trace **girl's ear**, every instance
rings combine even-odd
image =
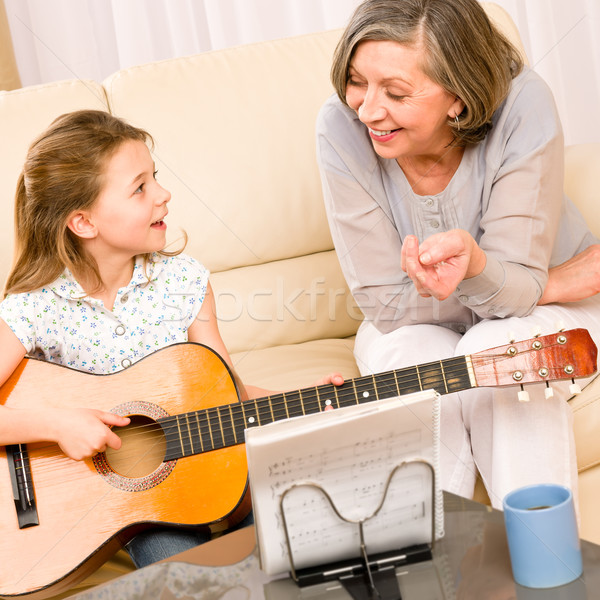
[[[97,229],[88,213],[84,211],[76,211],[70,215],[67,222],[67,226],[73,233],[79,237],[87,239],[91,239],[97,236]]]

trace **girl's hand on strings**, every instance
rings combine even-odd
[[[329,384],[332,384],[336,386],[340,386],[344,383],[344,379],[342,375],[336,371],[325,376],[318,381],[315,385],[318,386]],[[330,404],[324,407],[324,411],[334,410],[334,407]]]
[[[318,380],[315,384],[315,386],[319,386],[328,384],[332,384],[336,386],[341,386],[344,382],[344,378],[339,372],[333,372],[329,374]]]
[[[51,417],[54,431],[52,439],[58,443],[62,451],[71,459],[80,460],[90,457],[99,452],[105,451],[108,447],[117,450],[121,447],[121,440],[117,434],[111,430],[110,426],[124,426],[130,423],[130,418],[116,415],[112,413],[95,409],[81,408],[73,409],[57,409],[56,414]]]

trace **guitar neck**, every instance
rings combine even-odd
[[[165,433],[167,444],[165,460],[171,460],[244,443],[244,430],[250,427],[265,425],[277,421],[324,411],[329,406],[340,408],[431,389],[443,394],[465,390],[476,386],[469,356],[461,356],[430,363],[352,379],[339,386],[329,384],[221,406],[165,417],[158,420]]]

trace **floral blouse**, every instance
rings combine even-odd
[[[32,292],[8,295],[0,305],[0,316],[9,326],[26,348],[27,355],[91,373],[108,374],[124,369],[145,356],[166,346],[187,341],[187,330],[199,313],[207,288],[209,271],[193,258],[184,254],[172,257],[155,254],[145,269],[141,256],[137,258],[131,280],[127,286],[119,289],[112,310],[105,307],[102,301],[85,295],[84,291],[68,270],[49,285]]]

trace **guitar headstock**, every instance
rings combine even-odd
[[[534,337],[528,340],[516,342],[472,354],[471,359],[477,386],[501,386],[579,378],[593,375],[597,369],[597,347],[586,329],[579,328],[560,332],[550,335]]]

